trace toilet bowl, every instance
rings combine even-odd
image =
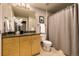
[[[44,46],[52,46],[52,42],[47,40],[43,41]]]
[[[47,40],[41,42],[43,42],[43,49],[46,51],[51,51],[52,42]]]
[[[43,48],[45,51],[51,51],[52,42],[47,40],[46,39],[46,35],[45,34],[41,34],[42,41],[41,39]]]

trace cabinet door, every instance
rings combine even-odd
[[[32,55],[36,55],[36,54],[40,53],[40,45],[41,47],[40,40],[40,35],[33,35],[32,38]]]
[[[24,36],[20,37],[20,56],[30,56],[31,54],[31,36]]]
[[[10,38],[3,38],[3,56],[19,56],[19,37],[14,37],[16,38],[12,37]]]

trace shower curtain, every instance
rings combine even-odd
[[[48,20],[48,32],[47,33],[49,34],[47,34],[49,38],[50,42],[51,40],[53,44],[53,48],[54,47],[57,49],[61,49],[64,53],[64,54],[68,55],[72,55],[76,56],[74,55],[79,55],[78,48],[79,50],[78,44],[79,42],[78,33],[79,35],[78,30],[78,11],[79,7],[78,9],[78,4],[74,4],[70,6],[69,6],[66,8],[60,11],[59,11],[56,13],[50,16]]]

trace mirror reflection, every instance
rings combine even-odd
[[[10,32],[23,33],[29,31],[35,31],[35,25],[36,27],[35,23],[36,19],[35,18],[35,13],[31,10],[27,9],[29,10],[24,9],[20,7],[14,6],[10,6],[12,7],[12,11],[14,15],[13,18],[12,16],[10,20],[6,15],[4,18],[4,32]]]

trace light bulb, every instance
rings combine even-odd
[[[26,7],[29,8],[30,8],[30,4],[26,4]]]
[[[26,4],[22,3],[22,6],[25,7],[25,5]]]

